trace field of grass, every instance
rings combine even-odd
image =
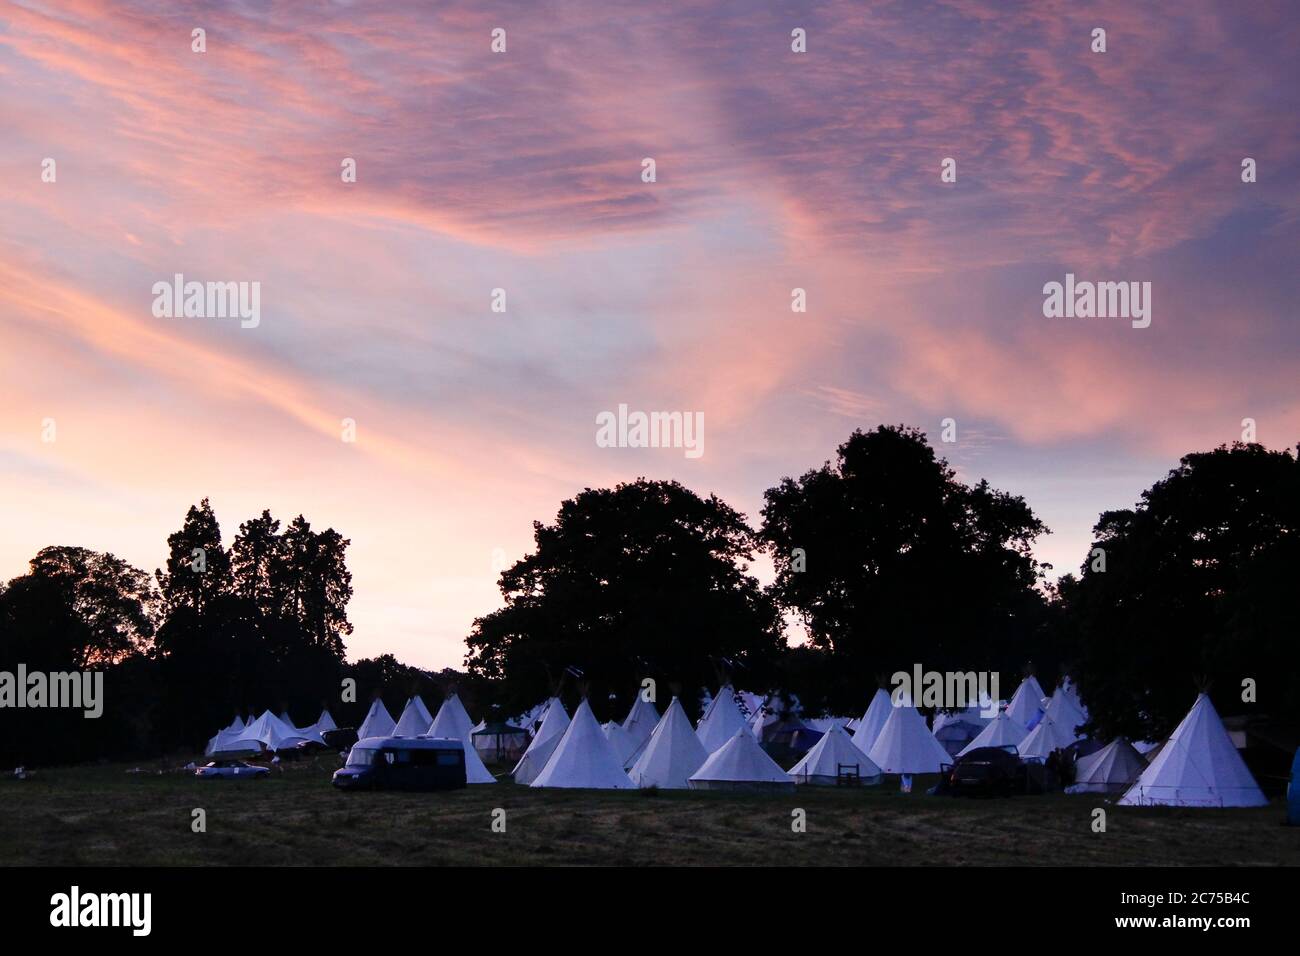
[[[1095,796],[1053,796],[987,800],[939,798],[899,793],[896,788],[807,788],[781,795],[642,791],[612,792],[540,790],[501,783],[436,794],[338,793],[328,783],[333,763],[290,765],[265,781],[201,781],[184,772],[129,774],[125,765],[47,769],[26,782],[0,778],[0,865],[756,865],[1134,865],[1300,865],[1300,828],[1283,827],[1283,806],[1243,810],[1188,810],[1114,807]],[[1092,809],[1107,806],[1107,833],[1092,832]],[[491,832],[492,812],[498,807],[506,810],[506,833]],[[806,810],[807,832],[791,832],[792,809]],[[206,833],[192,833],[193,809],[206,810]]]

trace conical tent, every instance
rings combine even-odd
[[[338,729],[336,723],[327,709],[323,709],[319,718],[314,726],[318,733],[322,733]]]
[[[893,708],[888,693],[882,688],[878,688],[868,707],[853,734],[853,743],[865,753],[871,749],[884,726]]]
[[[397,736],[406,736],[410,737],[424,735],[428,731],[433,719],[419,695],[415,695],[408,700],[396,724],[393,734]]]
[[[741,726],[725,744],[712,753],[704,763],[687,781],[691,789],[730,789],[793,790],[794,784],[781,768],[763,751],[746,726]]]
[[[638,747],[636,743],[622,725],[615,721],[610,721],[602,726],[602,731],[613,748],[621,766],[624,766],[627,760]]]
[[[1072,740],[1082,739],[1084,735],[1079,733],[1076,728],[1086,723],[1087,719],[1083,712],[1078,708],[1063,686],[1058,686],[1044,712],[1044,717],[1053,720],[1059,728],[1068,734]]]
[[[632,740],[634,748],[639,747],[650,735],[659,721],[659,715],[653,703],[643,698],[643,692],[638,691],[627,716],[623,722],[622,728]]]
[[[1036,725],[1017,746],[1020,757],[1044,760],[1055,750],[1067,748],[1075,741],[1075,737],[1054,720],[1043,714]]]
[[[268,710],[252,722],[234,739],[229,743],[248,744],[259,743],[268,750],[279,750],[291,747],[304,740],[311,739],[302,735],[297,729],[285,724],[282,720]]]
[[[987,724],[984,728],[957,756],[961,756],[972,750],[983,747],[1001,747],[1009,745],[1018,747],[1028,733],[1026,729],[1011,718],[1004,710]]]
[[[1208,696],[1202,692],[1187,715],[1133,785],[1118,802],[1122,805],[1155,805],[1236,807],[1265,806],[1268,802],[1233,744]]]
[[[788,776],[797,784],[836,785],[843,773],[854,772],[864,784],[880,783],[881,771],[852,741],[849,735],[837,724],[832,724],[819,740],[789,772]]]
[[[1075,766],[1075,779],[1073,785],[1067,788],[1067,793],[1122,793],[1136,780],[1147,767],[1146,761],[1125,738],[1117,738],[1096,753],[1078,759]]]
[[[236,714],[231,724],[223,729],[227,732],[238,732],[244,730],[245,724],[240,716]]]
[[[696,731],[706,749],[711,753],[726,744],[739,729],[750,733],[747,723],[736,702],[733,689],[730,685],[724,685],[713,699],[697,725]]]
[[[631,789],[633,785],[605,734],[596,720],[586,699],[584,698],[554,749],[545,767],[532,783],[532,787],[582,788],[593,789]]]
[[[661,789],[687,789],[689,777],[701,767],[708,757],[708,753],[691,725],[678,699],[674,697],[629,772],[629,776],[635,785],[642,788],[657,787]]]
[[[393,735],[395,723],[386,709],[381,699],[376,698],[358,730],[358,739],[361,740],[372,737],[384,737]]]
[[[558,698],[552,698],[536,734],[516,766],[512,774],[514,781],[519,784],[531,784],[544,768],[570,722],[569,716]]]
[[[447,695],[439,709],[437,718],[426,726],[430,736],[441,736],[464,740],[467,746],[472,745],[473,724],[457,693],[453,692]],[[441,732],[435,733],[431,727],[436,724]]]
[[[944,764],[952,764],[952,758],[931,733],[919,711],[905,702],[899,706],[893,706],[891,701],[890,713],[876,740],[867,755],[885,774],[915,774],[938,773]]]
[[[1033,675],[1029,675],[1021,682],[1007,707],[1006,712],[1015,721],[1028,729],[1035,725],[1042,710],[1042,701],[1045,696],[1041,687]]]
[[[1069,676],[1066,676],[1061,683],[1061,688],[1070,701],[1083,717],[1085,722],[1090,718],[1089,712],[1087,708],[1083,703],[1078,691],[1077,687]]]
[[[463,707],[458,702],[453,706],[447,706],[457,699],[452,694],[445,701],[426,732],[428,736],[462,740],[464,746],[467,784],[495,783],[496,779],[486,767],[474,746],[471,734],[472,730]]]

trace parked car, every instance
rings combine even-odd
[[[196,777],[207,779],[231,779],[235,778],[260,779],[270,776],[270,771],[268,767],[254,766],[242,760],[226,759],[217,759],[197,768],[195,772]]]
[[[334,773],[332,784],[341,789],[445,790],[466,787],[465,753],[463,740],[422,736],[410,737],[366,737],[358,742],[350,750],[345,766]]]
[[[967,796],[1010,796],[1014,794],[1036,794],[1059,788],[1060,780],[1054,761],[1045,762],[1023,759],[1013,745],[996,747],[980,747],[957,758],[951,766],[945,766],[938,785],[931,792],[938,795]]]
[[[349,727],[344,727],[323,732],[322,737],[328,748],[334,751],[343,751],[348,750],[358,742],[357,729]]]

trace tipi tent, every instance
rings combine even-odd
[[[1082,739],[1084,735],[1077,732],[1076,728],[1087,722],[1087,718],[1075,703],[1071,696],[1067,693],[1063,685],[1057,687],[1048,704],[1044,713],[1044,718],[1053,720],[1061,730],[1070,736],[1071,740]]]
[[[687,779],[691,789],[727,789],[794,790],[794,783],[785,773],[761,748],[746,727],[742,726],[722,746],[712,753],[699,769]]]
[[[878,688],[868,708],[859,722],[853,736],[853,743],[865,753],[870,751],[893,709],[889,695],[883,688]]]
[[[1015,721],[1028,729],[1035,726],[1042,710],[1041,702],[1046,695],[1033,675],[1029,675],[1021,682],[1007,707],[1006,712]]]
[[[1043,714],[1036,725],[1017,746],[1020,756],[1024,758],[1034,758],[1045,760],[1055,750],[1068,748],[1076,739],[1071,733],[1051,718]]]
[[[314,727],[319,734],[338,729],[336,723],[327,709],[323,709],[319,718]]]
[[[919,711],[905,701],[901,706],[891,706],[889,715],[876,740],[867,755],[885,774],[915,774],[938,773],[944,764],[952,764],[952,758],[931,733]]]
[[[231,724],[223,729],[227,732],[238,732],[243,730],[245,726],[243,719],[237,714],[236,714]]]
[[[1083,716],[1086,722],[1090,717],[1087,707],[1083,704],[1077,688],[1070,677],[1066,676],[1062,681],[1061,688],[1070,701],[1074,706]]]
[[[1122,793],[1136,780],[1147,767],[1146,761],[1126,739],[1118,737],[1109,744],[1095,753],[1078,759],[1075,766],[1075,782],[1066,789],[1066,793]]]
[[[1011,718],[1004,710],[985,725],[984,729],[957,755],[960,756],[972,750],[983,747],[1000,747],[1009,745],[1018,747],[1027,735],[1026,729]]]
[[[613,748],[621,766],[625,766],[628,759],[638,749],[638,745],[622,725],[615,721],[610,721],[602,726],[602,731]]]
[[[864,784],[880,783],[881,771],[852,741],[850,737],[840,725],[832,724],[822,737],[789,772],[788,776],[797,784],[835,785],[839,780],[841,774],[851,769]]]
[[[457,693],[453,691],[447,695],[439,709],[437,717],[431,724],[426,725],[429,736],[450,737],[463,740],[469,747],[472,743],[472,734],[475,728]],[[435,733],[433,726],[439,727],[439,732]]]
[[[376,698],[358,730],[358,739],[362,740],[372,737],[385,737],[393,735],[395,724],[380,698]]]
[[[586,699],[584,698],[554,749],[543,770],[531,783],[532,787],[582,788],[597,789],[631,789],[633,785],[608,739],[597,722]]]
[[[712,753],[724,745],[740,730],[750,733],[747,723],[736,702],[734,692],[730,685],[724,685],[712,700],[699,722],[696,729],[699,737],[706,750]]]
[[[544,768],[570,722],[569,717],[558,697],[552,698],[536,734],[515,768],[512,775],[515,782],[519,784],[531,784]]]
[[[627,716],[623,722],[622,727],[632,741],[634,750],[648,739],[660,719],[658,712],[653,703],[645,699],[642,692],[638,691]]]
[[[437,716],[427,730],[428,736],[456,739],[464,743],[467,784],[478,784],[495,783],[496,779],[483,763],[473,743],[468,716],[454,694],[448,697],[440,708]]]
[[[708,753],[693,729],[679,701],[674,697],[629,772],[629,778],[640,788],[657,787],[661,789],[684,789],[688,787],[688,780],[706,761]]]
[[[403,736],[410,737],[423,735],[428,731],[433,719],[419,694],[408,699],[392,733],[396,736]]]
[[[309,739],[267,710],[259,717],[248,725],[231,743],[236,744],[251,744],[259,743],[268,750],[281,750],[294,746],[300,742]]]
[[[1154,805],[1235,807],[1264,806],[1268,802],[1234,746],[1208,696],[1202,693],[1160,751],[1120,800],[1120,805]]]

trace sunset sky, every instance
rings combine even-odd
[[[1100,510],[1129,506],[1184,453],[1239,439],[1247,416],[1270,448],[1300,442],[1300,136],[1300,8],[1294,2],[772,3],[178,3],[0,0],[0,578],[17,576],[40,547],[62,543],[109,551],[152,571],[191,504],[209,496],[229,542],[241,522],[267,508],[286,522],[298,513],[351,539],[353,658],[388,652],[422,667],[459,666],[471,619],[498,606],[493,553],[512,561],[531,547],[531,525],[578,491],[644,475],[718,494],[756,522],[764,488],[825,461],[854,428],[902,422],[923,428],[961,475],[1024,496],[1052,531],[1036,550],[1060,574],[1082,563]],[[1043,284],[1078,278],[1152,282],[1151,328],[1116,319],[1043,318]],[[261,323],[153,316],[153,284],[179,273],[191,280],[261,282]],[[705,451],[597,448],[596,415],[618,408],[703,412]],[[808,313],[791,313],[793,287],[807,289]],[[1090,52],[1092,28],[1107,29],[1107,53]],[[808,53],[790,52],[793,28],[806,28]],[[944,157],[957,160],[957,183],[939,181]],[[1242,183],[1242,158],[1257,160],[1258,182]],[[946,417],[957,420],[957,442],[938,442]],[[507,313],[490,311],[492,289],[506,289]],[[343,158],[357,160],[357,183],[340,180]],[[642,158],[656,159],[657,183],[642,182]],[[506,29],[506,53],[489,50],[494,27]],[[207,52],[191,52],[193,28],[206,29]],[[341,440],[343,418],[356,420],[356,443]],[[42,182],[44,159],[56,160],[56,182]]]

